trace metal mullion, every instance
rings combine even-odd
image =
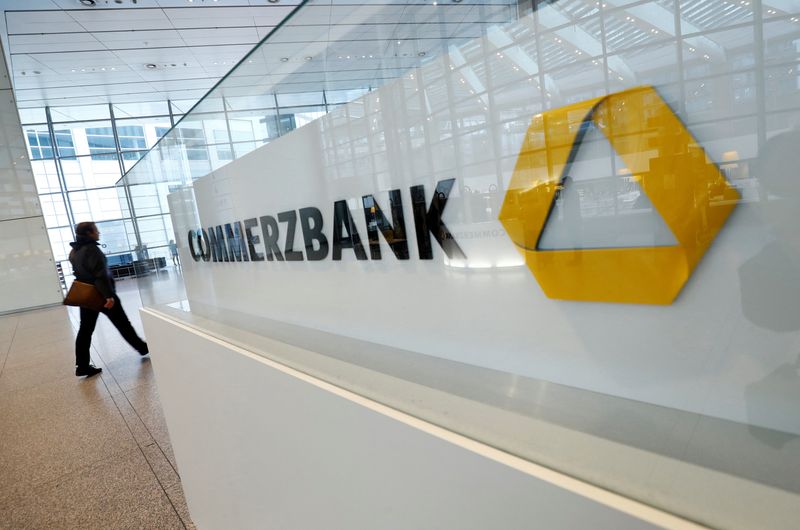
[[[222,95],[222,104],[224,117],[226,125],[226,129],[228,137],[228,141],[229,147],[231,151],[231,160],[235,160],[236,158],[233,144],[227,105],[224,95]]]
[[[276,122],[276,126],[278,137],[284,136],[283,135],[281,124],[281,119],[280,108],[278,104],[277,95],[274,91],[273,93],[273,97],[275,104]]]
[[[115,117],[112,103],[108,103],[111,125],[116,150],[117,158],[123,180],[123,187],[125,191],[126,199],[129,209],[129,213],[136,240],[137,247],[141,248],[142,244],[137,221],[129,184],[124,179],[125,171],[122,156],[121,147],[117,130]]]
[[[172,107],[172,104],[170,99],[167,100],[169,115],[170,122],[171,124],[171,128],[174,128],[175,124],[174,115]],[[159,140],[160,142],[160,137]]]
[[[61,163],[61,159],[56,140],[56,137],[54,132],[52,119],[49,106],[46,106],[45,109],[48,131],[52,146],[56,170],[59,181],[60,191],[66,207],[67,215],[71,225],[74,227],[76,223],[70,200],[67,191],[66,181]]]

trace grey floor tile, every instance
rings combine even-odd
[[[74,347],[73,340],[63,342],[47,343],[26,349],[14,347],[9,351],[6,361],[6,368],[22,367],[28,365],[41,363],[56,364],[69,367],[74,367],[75,363]]]
[[[140,386],[147,385],[153,385],[155,382],[152,365],[149,356],[142,357],[136,353],[132,353],[124,359],[113,361],[107,361],[106,365],[109,372],[113,377],[121,389],[126,392]]]
[[[18,321],[19,329],[23,329],[33,327],[40,327],[48,325],[50,323],[56,323],[64,321],[68,318],[67,309],[61,306],[22,313],[18,314]]]
[[[154,439],[162,448],[171,447],[168,431],[162,408],[160,403],[156,386],[152,384],[140,386],[126,392],[125,395],[143,422]],[[170,461],[174,463],[174,458]]]
[[[66,410],[111,397],[104,381],[99,377],[85,378],[72,375],[32,388],[23,388],[18,390],[6,392],[0,395],[0,426],[11,415],[21,412],[31,417],[41,417],[45,418],[60,410]],[[70,373],[75,367],[69,367]]]
[[[70,340],[74,338],[76,332],[66,315],[60,320],[51,322],[41,326],[34,326],[26,328],[18,328],[14,335],[14,344],[36,344],[61,340]]]
[[[179,483],[169,487],[165,490],[171,500],[179,515],[188,530],[196,528],[192,521],[189,512],[182,487]]]
[[[150,434],[147,428],[128,401],[124,394],[120,391],[120,393],[112,394],[112,398],[120,411],[125,422],[132,433],[137,443],[141,447],[154,443],[154,439]]]
[[[61,379],[75,378],[74,358],[65,353],[64,361],[59,363],[42,363],[26,364],[19,366],[6,366],[0,376],[0,397],[5,393],[25,389],[29,389],[43,385],[52,384]]]
[[[162,487],[167,488],[180,483],[180,478],[175,469],[166,456],[159,445],[154,440],[148,445],[143,445],[141,448],[147,460],[157,477]]]
[[[190,522],[149,359],[138,356],[105,317],[100,319],[93,340],[92,360],[105,369],[101,376],[87,379],[74,377],[74,339],[79,323],[79,313],[73,308],[58,307],[0,318],[0,489],[0,529],[45,528],[195,528]],[[132,283],[122,295],[128,315],[135,327],[142,330],[138,312],[138,293]]]
[[[49,415],[31,414],[25,410],[16,409],[3,414],[3,428],[0,432],[0,478],[0,498],[73,472],[114,455],[138,447],[112,399],[108,398],[70,408],[54,409]]]
[[[159,484],[141,452],[136,449],[108,459],[39,488],[23,498],[12,508],[11,523],[12,528],[99,529],[147,528],[152,529],[182,529],[184,526],[171,501]]]

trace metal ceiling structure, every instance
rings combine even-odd
[[[2,35],[19,108],[61,107],[102,103],[129,103],[172,100],[180,111],[186,111],[259,42],[290,15],[301,0],[85,0],[0,0],[3,28]],[[398,75],[451,42],[479,36],[483,26],[509,20],[516,15],[516,0],[444,0],[410,10],[401,5],[387,17],[386,5],[376,5],[375,20],[351,20],[358,3],[331,1],[311,1],[303,7],[302,25],[292,27],[288,37],[270,47],[278,53],[268,61],[255,56],[261,83],[265,82],[264,73],[274,78],[268,84],[280,84],[284,90],[301,91],[367,86],[372,75],[378,85],[382,79]]]

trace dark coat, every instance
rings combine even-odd
[[[72,265],[75,277],[79,281],[94,284],[98,291],[106,298],[112,298],[114,294],[114,283],[108,270],[106,257],[99,247],[99,243],[86,236],[78,236],[75,242],[70,243],[72,250],[69,255],[69,260]]]

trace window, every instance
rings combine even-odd
[[[111,127],[95,127],[85,129],[89,150],[93,160],[111,160],[116,159],[116,147],[114,139],[113,131]]]
[[[143,150],[147,148],[145,139],[144,128],[141,126],[136,126],[130,125],[126,126],[118,127],[117,131],[119,136],[120,147],[122,151],[129,150]]]
[[[26,134],[30,150],[32,160],[50,159],[54,157],[50,135],[46,130],[27,129]],[[55,130],[56,142],[61,156],[75,156],[75,150],[72,135],[69,130]]]

